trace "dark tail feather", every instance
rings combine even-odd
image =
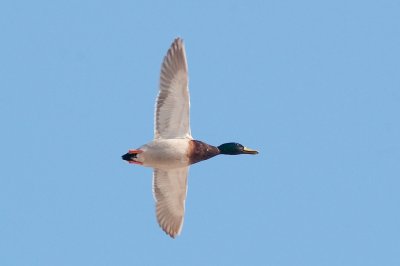
[[[136,155],[138,154],[133,154],[127,153],[123,155],[122,154],[122,159],[129,162],[130,161],[131,161],[138,156]]]

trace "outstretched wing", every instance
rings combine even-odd
[[[164,59],[162,64],[160,78],[159,92],[156,103],[155,118],[155,127],[154,138],[157,139],[162,138],[166,139],[177,138],[188,138],[192,139],[190,128],[190,119],[189,114],[190,104],[188,84],[188,70],[184,45],[182,39],[178,38],[173,42]]]
[[[167,170],[154,168],[153,179],[153,193],[156,203],[156,214],[158,223],[163,230],[165,232],[173,238],[180,234],[184,219],[185,202],[187,189],[187,176],[189,167],[185,167],[181,168],[169,169]]]

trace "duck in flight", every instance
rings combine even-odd
[[[156,101],[155,118],[154,140],[136,149],[129,150],[122,158],[130,163],[153,168],[153,193],[156,204],[156,214],[158,223],[164,232],[173,238],[180,234],[183,225],[187,184],[187,180],[189,165],[208,159],[220,154],[230,155],[249,154],[258,154],[258,152],[237,143],[226,143],[216,147],[192,138],[190,127],[189,110],[190,106],[188,82],[188,70],[184,45],[182,39],[176,38],[164,58],[161,69],[159,88],[159,93]]]

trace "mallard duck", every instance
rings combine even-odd
[[[188,70],[184,45],[181,38],[176,38],[164,58],[161,69],[159,89],[159,93],[156,101],[155,118],[154,140],[136,149],[129,150],[122,158],[130,163],[153,168],[153,193],[156,204],[156,214],[158,223],[164,232],[173,238],[180,234],[183,225],[187,184],[187,180],[189,165],[208,159],[220,154],[232,155],[245,154],[258,154],[256,150],[249,149],[238,143],[226,143],[216,147],[192,138],[190,126],[189,111],[190,105],[188,83]]]

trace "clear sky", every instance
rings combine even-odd
[[[0,9],[0,265],[75,265],[305,265],[363,265],[400,265],[400,1],[394,1],[177,1],[1,1]],[[151,169],[128,164],[119,157],[130,148],[136,148],[153,138],[153,112],[162,58],[176,36],[184,38],[187,52],[190,80],[192,133],[195,138],[216,145],[233,140],[260,151],[258,156],[220,156],[191,167],[184,227],[181,236],[174,240],[163,233],[156,223],[151,186]]]

